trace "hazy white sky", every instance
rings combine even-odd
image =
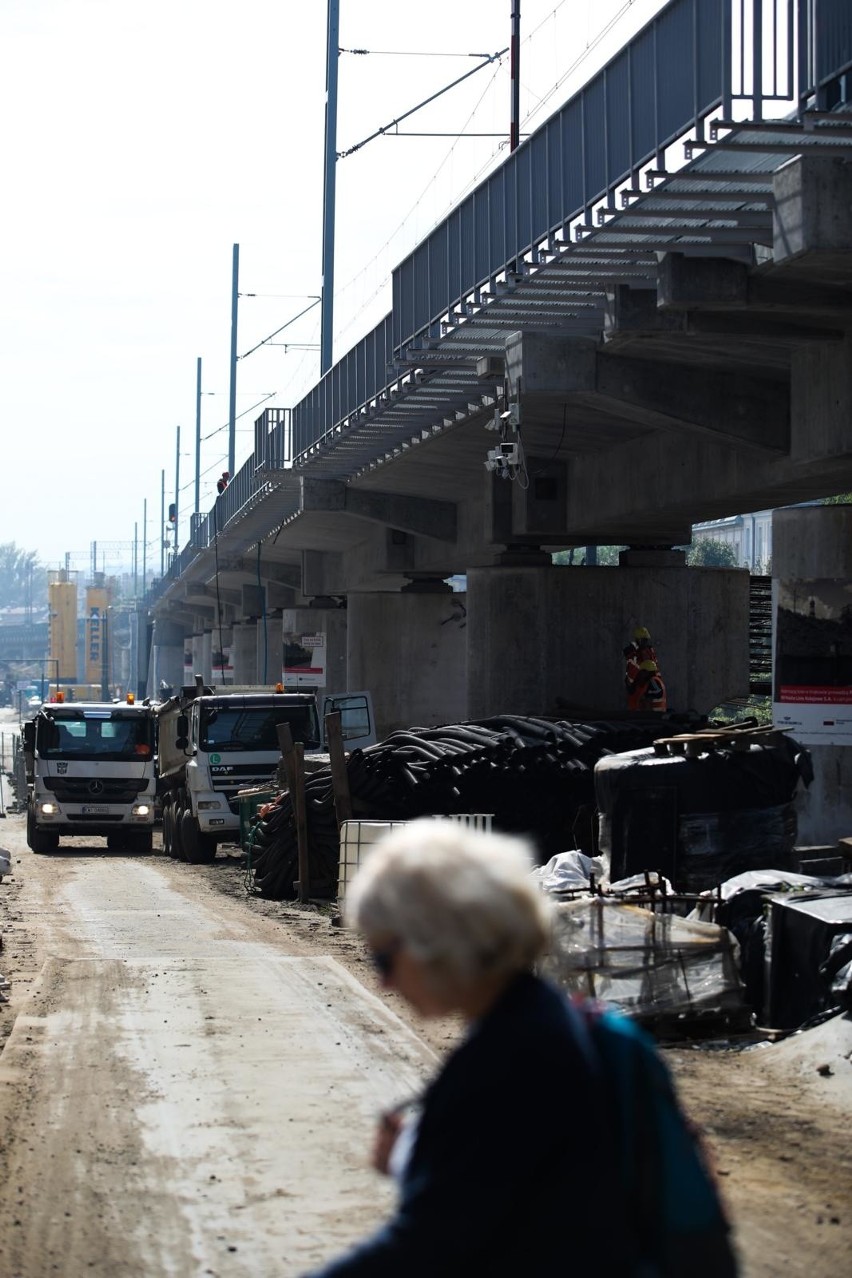
[[[262,295],[240,301],[238,350],[242,354],[301,310],[320,292],[326,0],[0,0],[0,101],[4,198],[0,220],[0,421],[4,478],[0,538],[38,552],[46,564],[88,570],[93,540],[109,573],[128,563],[136,524],[141,571],[144,499],[147,499],[147,567],[160,570],[161,473],[165,469],[166,503],[174,499],[176,426],[181,425],[181,545],[185,544],[194,496],[196,359],[203,358],[201,509],[210,509],[217,477],[226,464],[232,245],[240,243],[240,292]],[[389,311],[392,268],[506,152],[501,138],[380,138],[337,165],[335,358],[339,358]],[[340,45],[371,50],[368,55],[340,54],[338,150],[346,149],[475,65],[470,58],[411,56],[407,53],[493,53],[509,44],[511,0],[432,0],[426,7],[389,0],[340,0]],[[521,109],[528,130],[538,127],[607,57],[662,6],[663,0],[522,0]],[[239,364],[238,414],[274,391],[270,405],[292,406],[319,380],[319,337],[318,306],[278,339]],[[507,57],[404,123],[401,129],[507,133],[510,89]],[[237,470],[250,453],[256,408],[237,422]]]

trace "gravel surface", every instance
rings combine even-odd
[[[12,850],[13,875],[0,883],[0,968],[10,980],[9,1000],[0,1009],[0,1273],[13,1278],[92,1274],[298,1274],[371,1228],[390,1202],[387,1188],[365,1166],[373,1120],[378,1107],[418,1086],[458,1035],[453,1022],[418,1022],[399,999],[379,991],[358,938],[333,924],[331,907],[270,902],[246,895],[242,858],[236,848],[221,850],[214,864],[196,868],[167,860],[157,848],[150,858],[115,855],[82,839],[64,842],[58,854],[36,857],[26,849],[22,817],[11,815],[0,827],[0,843]],[[814,1030],[749,1050],[668,1049],[666,1054],[690,1112],[709,1134],[747,1278],[797,1274],[826,1278],[852,1272],[852,1153],[848,1136],[852,1096],[852,1021],[842,1018]]]

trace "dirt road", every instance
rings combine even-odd
[[[433,1065],[434,1055],[395,1014],[332,958],[306,949],[292,929],[285,931],[212,890],[204,878],[161,858],[123,858],[70,842],[57,854],[39,858],[25,850],[21,818],[4,823],[4,842],[15,852],[15,881],[0,888],[9,909],[3,957],[18,1014],[0,1061],[0,1274],[28,1278],[49,1274],[242,1275],[302,1273],[367,1230],[386,1208],[386,1192],[364,1163],[376,1114],[383,1104],[414,1092]]]
[[[221,855],[211,867],[189,867],[163,858],[111,855],[78,839],[41,858],[26,850],[22,818],[12,816],[0,827],[0,843],[12,849],[14,877],[0,884],[0,969],[11,977],[11,1003],[0,1007],[0,1035],[8,1036],[0,1061],[0,1273],[5,1278],[96,1275],[296,1275],[363,1234],[387,1208],[387,1190],[365,1166],[373,1119],[379,1107],[416,1089],[457,1032],[451,1023],[414,1024],[398,1000],[378,992],[358,939],[335,928],[321,911],[246,898],[238,856]],[[773,1278],[781,1274],[828,1278],[852,1271],[852,1157],[848,1136],[852,1097],[852,1036],[849,1021],[770,1047],[740,1053],[681,1050],[667,1053],[693,1114],[711,1133],[748,1278]]]

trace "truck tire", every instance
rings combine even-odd
[[[162,828],[163,846],[164,854],[170,857],[174,855],[173,848],[173,812],[171,798],[167,797],[163,802],[162,811]]]
[[[184,810],[177,794],[173,800],[171,811],[171,838],[172,856],[181,861],[186,860],[182,835],[182,825]]]
[[[186,861],[192,864],[199,864],[212,862],[216,853],[216,841],[214,837],[200,831],[197,820],[190,811],[186,810],[182,813],[181,826],[181,839]]]
[[[27,829],[26,834],[28,847],[36,854],[45,854],[57,849],[59,845],[59,835],[38,829],[31,807],[27,810]]]

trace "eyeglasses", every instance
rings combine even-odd
[[[370,950],[370,958],[378,974],[383,980],[387,980],[392,976],[395,963],[395,958],[401,947],[401,942],[396,940],[381,948]]]

